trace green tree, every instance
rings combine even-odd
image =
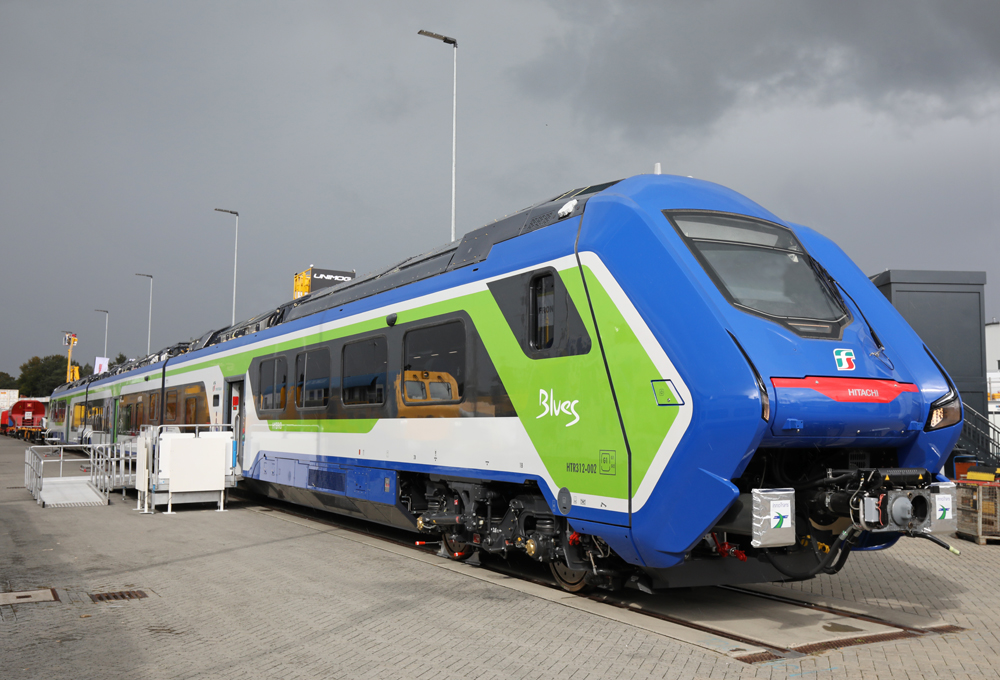
[[[60,355],[50,355],[43,358],[33,357],[27,362],[20,366],[21,374],[17,381],[17,388],[22,396],[38,397],[51,395],[55,388],[66,382],[66,358]],[[80,365],[74,361],[73,365]],[[81,377],[85,374],[81,370]]]
[[[17,379],[12,376],[6,372],[0,371],[0,389],[17,389]]]
[[[122,353],[119,353],[116,357],[109,362],[109,369],[113,369],[127,362],[128,358]]]

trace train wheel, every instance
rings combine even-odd
[[[586,576],[589,572],[586,570],[575,570],[568,568],[563,562],[550,562],[550,568],[553,576],[559,585],[565,590],[569,592],[579,592],[587,589],[589,584],[585,581]]]
[[[442,545],[447,552],[450,558],[459,561],[463,561],[469,559],[475,551],[474,547],[466,542],[453,540],[446,534],[442,534]]]

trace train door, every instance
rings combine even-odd
[[[227,405],[225,409],[225,423],[234,425],[236,463],[242,472],[243,458],[243,450],[245,435],[244,406],[242,396],[244,385],[244,380],[238,380],[227,383]]]

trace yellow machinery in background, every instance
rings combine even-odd
[[[293,299],[297,299],[314,291],[355,279],[356,271],[344,271],[319,269],[311,265],[307,270],[294,274],[293,293]]]
[[[79,366],[72,366],[72,352],[73,348],[78,341],[76,334],[74,333],[64,331],[64,339],[63,344],[68,347],[67,373],[66,378],[67,383],[73,382],[79,379]]]
[[[311,292],[311,278],[312,268],[310,268],[294,275],[293,294],[293,299],[299,298]]]

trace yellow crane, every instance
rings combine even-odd
[[[72,366],[72,353],[73,347],[78,341],[76,334],[64,330],[64,339],[63,344],[68,347],[68,355],[66,381],[67,383],[79,380],[79,366]]]

